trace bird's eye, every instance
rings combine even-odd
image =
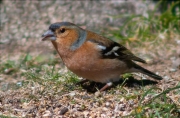
[[[60,33],[64,33],[65,32],[65,28],[61,28],[60,31]]]

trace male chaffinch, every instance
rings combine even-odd
[[[77,75],[86,79],[87,80],[89,80],[97,82],[106,83],[106,85],[102,88],[99,90],[102,91],[104,90],[108,87],[112,85],[112,82],[118,81],[121,74],[135,72],[140,72],[149,76],[155,79],[159,80],[163,79],[162,77],[157,75],[150,71],[136,64],[134,61],[145,63],[146,63],[144,60],[136,56],[132,53],[125,47],[111,40],[93,32],[86,30],[83,29],[70,22],[56,22],[58,23],[51,24],[48,30],[41,36],[43,37],[42,41],[49,40],[50,40],[59,54],[67,68]]]

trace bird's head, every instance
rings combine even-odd
[[[57,39],[58,38],[60,38],[68,36],[69,32],[75,28],[74,26],[75,26],[74,24],[67,22],[56,22],[58,23],[54,23],[50,25],[48,30],[41,36],[43,37],[42,41],[50,40],[53,41]]]
[[[69,41],[69,45],[72,50],[75,50],[76,49],[85,41],[86,37],[86,31],[72,23],[68,22],[56,22],[58,23],[54,23],[50,25],[48,30],[42,35],[42,41],[46,41],[47,40],[59,42],[62,44],[68,43]]]

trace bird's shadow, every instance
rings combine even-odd
[[[114,82],[112,86],[107,89],[112,89],[110,88],[115,87],[119,85],[123,86],[132,87],[140,87],[144,86],[157,84],[158,82],[150,80],[138,80],[133,77],[129,77],[128,79],[121,79],[117,82]],[[87,82],[81,83],[81,82],[78,84],[76,85],[81,85],[82,88],[86,90],[88,91],[86,92],[94,93],[99,90],[104,86],[107,84],[104,84],[100,83],[89,81]]]

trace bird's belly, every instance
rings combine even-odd
[[[116,72],[111,73],[106,71],[100,71],[96,70],[98,71],[91,70],[93,71],[89,70],[91,71],[84,71],[86,72],[82,71],[78,71],[77,73],[77,71],[73,72],[79,76],[92,81],[98,82],[105,83],[113,81],[115,81],[119,80],[120,73],[118,72],[114,73]]]
[[[124,73],[126,72],[127,66],[126,67],[125,63],[115,59],[104,59],[97,61],[99,63],[93,63],[89,64],[85,63],[85,64],[79,62],[81,66],[77,66],[76,68],[68,68],[77,75],[86,79],[97,82],[105,83],[110,82],[117,81],[119,80],[119,76]],[[77,61],[76,65],[78,63]]]

